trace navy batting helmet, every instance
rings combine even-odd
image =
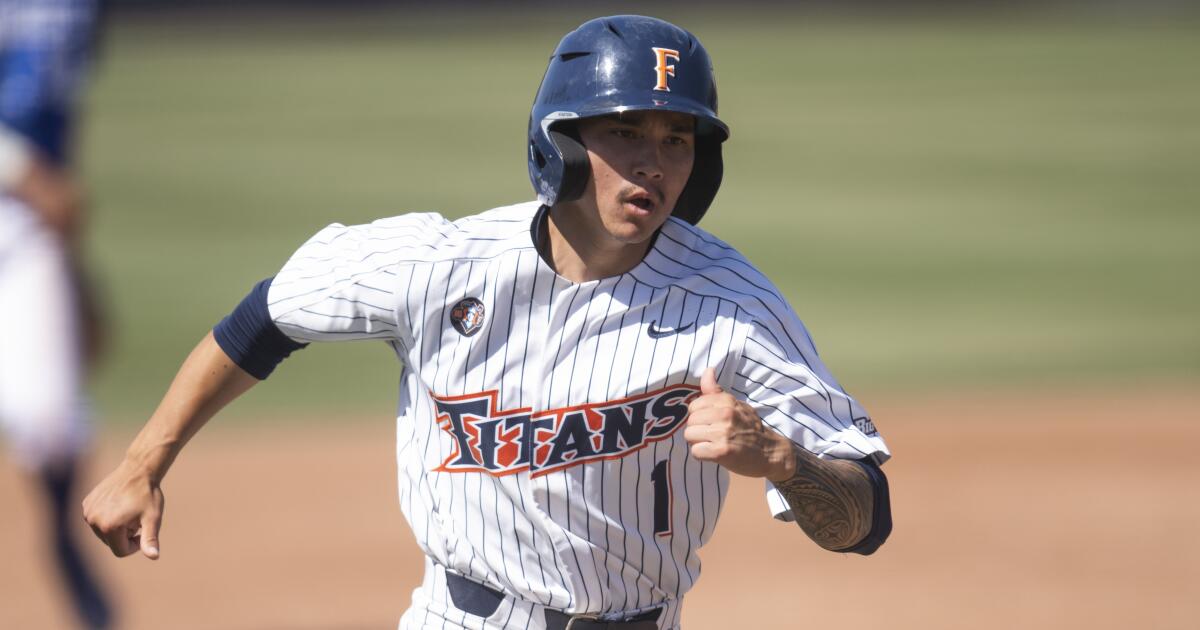
[[[590,171],[587,153],[569,121],[629,111],[673,111],[692,115],[696,121],[695,163],[690,177],[672,213],[694,225],[701,219],[715,196],[722,178],[721,143],[729,137],[729,129],[717,116],[717,93],[710,57],[694,35],[667,22],[644,16],[614,16],[590,20],[564,37],[552,55],[532,108],[529,126],[528,161],[530,177],[541,203],[547,206],[578,199],[586,187]]]

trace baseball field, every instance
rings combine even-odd
[[[1179,19],[1057,15],[870,19],[684,12],[678,5],[660,13],[699,34],[716,61],[722,115],[732,129],[723,188],[703,225],[741,250],[780,286],[811,330],[824,360],[870,411],[890,446],[896,533],[878,554],[867,559],[823,553],[791,526],[770,521],[758,482],[737,482],[684,614],[686,628],[1194,628],[1200,615],[1200,472],[1189,447],[1200,435],[1200,81],[1200,21]],[[273,274],[297,245],[329,222],[357,223],[408,211],[436,210],[453,217],[531,197],[523,154],[528,109],[546,58],[561,33],[587,16],[544,13],[535,18],[427,13],[230,18],[118,16],[112,21],[87,102],[83,168],[94,203],[89,255],[107,291],[113,337],[94,387],[100,438],[92,477],[111,469],[192,345],[260,279]],[[209,426],[184,453],[168,478],[162,561],[114,560],[92,544],[128,628],[393,628],[419,578],[420,559],[395,502],[393,391],[399,371],[390,349],[376,343],[307,348]],[[0,497],[10,517],[0,520],[0,628],[68,627],[42,550],[35,546],[36,509],[10,461],[2,459]]]

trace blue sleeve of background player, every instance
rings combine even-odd
[[[95,0],[49,0],[45,2],[0,2],[5,22],[0,44],[0,123],[21,135],[55,163],[61,165],[69,160],[75,101],[84,76],[95,33],[97,7]]]

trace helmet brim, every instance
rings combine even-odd
[[[625,93],[615,93],[597,98],[573,108],[569,105],[560,110],[552,112],[543,119],[544,129],[560,121],[596,117],[633,111],[665,111],[692,115],[696,121],[696,134],[701,135],[712,135],[720,143],[728,139],[730,134],[728,126],[716,116],[714,112],[695,100],[681,96],[674,96],[668,93],[647,96],[643,94],[633,95]]]

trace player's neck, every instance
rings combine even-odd
[[[560,276],[574,283],[579,283],[617,276],[625,273],[637,266],[645,256],[654,239],[649,239],[643,242],[631,244],[603,238],[591,233],[583,222],[567,218],[570,210],[557,207],[546,213],[548,217],[543,229],[538,231],[542,236],[542,242],[538,243],[544,259]]]

